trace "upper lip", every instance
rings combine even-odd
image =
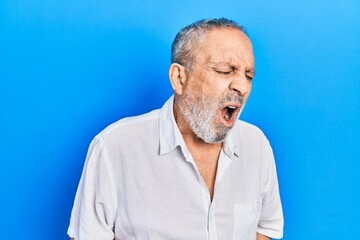
[[[237,102],[229,102],[225,104],[224,103],[223,108],[231,107],[240,108],[241,107],[241,103]]]

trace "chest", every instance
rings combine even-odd
[[[170,158],[147,166],[143,164],[138,166],[136,170],[127,168],[119,180],[123,184],[119,190],[118,217],[115,229],[119,239],[207,239],[211,234],[213,239],[234,239],[240,229],[242,233],[256,232],[256,223],[258,216],[257,200],[259,195],[258,179],[239,178],[238,170],[234,169],[234,165],[230,163],[227,168],[223,166],[227,159],[220,159],[218,173],[219,181],[216,185],[216,193],[213,201],[209,203],[209,196],[205,185],[190,163],[182,159]],[[216,166],[212,165],[208,166],[200,163],[198,168],[202,170],[204,176],[216,176]],[[246,182],[248,186],[242,186],[239,182]],[[253,194],[245,189],[254,189]],[[238,205],[243,202],[246,206]],[[246,196],[247,200],[242,200]]]
[[[204,156],[196,156],[194,157],[194,161],[196,165],[198,171],[206,185],[208,189],[211,199],[213,198],[215,181],[216,181],[216,176],[218,165],[218,156],[216,155],[208,155]]]
[[[118,208],[115,228],[117,239],[206,239],[211,235],[215,239],[232,239],[240,233],[234,230],[239,228],[243,233],[252,232],[256,233],[256,223],[258,215],[258,204],[260,193],[260,175],[252,169],[247,168],[240,160],[235,157],[233,159],[224,154],[218,156],[209,154],[207,158],[199,159],[197,155],[186,158],[179,148],[166,155],[149,157],[149,154],[143,155],[136,151],[122,155],[121,171],[116,173],[118,186],[117,193]],[[214,198],[211,202],[208,195],[212,188]],[[240,237],[235,239],[245,239]]]

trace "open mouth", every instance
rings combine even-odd
[[[221,109],[221,117],[223,124],[227,127],[231,127],[234,123],[241,106],[241,104],[236,103],[233,104],[226,104],[228,105]]]
[[[228,106],[230,107],[226,107],[226,113],[224,117],[227,119],[225,120],[230,120],[232,118],[234,111],[235,113],[236,107],[232,106]]]

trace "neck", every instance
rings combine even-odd
[[[215,182],[218,163],[219,158],[222,146],[222,143],[207,143],[201,139],[197,137],[188,125],[184,120],[182,116],[179,112],[175,103],[174,108],[174,114],[175,120],[181,133],[185,143],[194,161],[198,172],[202,177],[208,189],[211,201],[213,199]]]

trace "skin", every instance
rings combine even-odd
[[[254,76],[254,57],[251,43],[248,37],[243,33],[236,29],[215,29],[207,32],[198,45],[194,67],[190,73],[186,71],[184,67],[179,64],[174,63],[170,66],[169,73],[170,80],[175,94],[174,113],[175,119],[186,144],[208,188],[211,198],[213,197],[213,193],[218,158],[222,147],[222,143],[207,143],[197,137],[186,123],[179,112],[177,101],[184,93],[198,95],[211,96],[219,100],[225,92],[232,91],[244,96],[244,105],[250,94],[252,86],[252,79]],[[218,118],[214,120],[221,125],[221,115],[219,110]]]
[[[185,68],[181,65],[176,63],[171,64],[169,71],[169,78],[174,91],[175,98],[174,107],[174,113],[175,119],[186,144],[196,164],[199,171],[207,186],[212,200],[214,193],[214,186],[218,160],[222,147],[222,143],[207,143],[197,137],[187,125],[179,112],[177,101],[184,93],[199,95],[211,96],[219,99],[227,91],[233,91],[244,96],[244,105],[250,94],[252,87],[252,79],[255,73],[253,52],[251,43],[248,37],[240,31],[235,29],[215,29],[207,32],[199,44],[195,59],[195,63],[191,72],[187,72]],[[261,234],[257,233],[257,240],[269,240],[269,238]],[[220,122],[221,113],[215,121]]]
[[[236,29],[218,29],[208,31],[198,45],[194,65],[191,72],[186,71],[185,67],[176,63],[171,64],[169,71],[169,77],[175,94],[174,111],[175,119],[186,144],[196,164],[199,171],[207,186],[212,200],[214,193],[214,186],[218,160],[223,143],[207,143],[197,137],[183,119],[179,111],[177,100],[185,93],[190,94],[210,96],[219,99],[226,92],[233,91],[243,96],[245,104],[250,94],[252,87],[252,79],[255,73],[252,45],[248,37],[242,32]],[[270,238],[258,233],[257,240],[267,240]],[[221,123],[221,115],[219,111],[218,118],[214,120]]]
[[[181,132],[190,145],[202,146],[204,144],[209,147],[214,148],[221,144],[207,144],[195,136],[192,131],[186,124],[179,113],[178,106],[176,100],[180,98],[183,93],[210,96],[219,99],[226,91],[233,91],[244,96],[244,103],[245,103],[251,91],[252,84],[251,80],[254,75],[254,58],[251,43],[244,33],[234,29],[220,29],[207,32],[199,44],[193,70],[189,74],[182,65],[174,63],[170,66],[169,73],[170,78],[175,95],[174,115]],[[219,122],[220,118],[215,120]]]

